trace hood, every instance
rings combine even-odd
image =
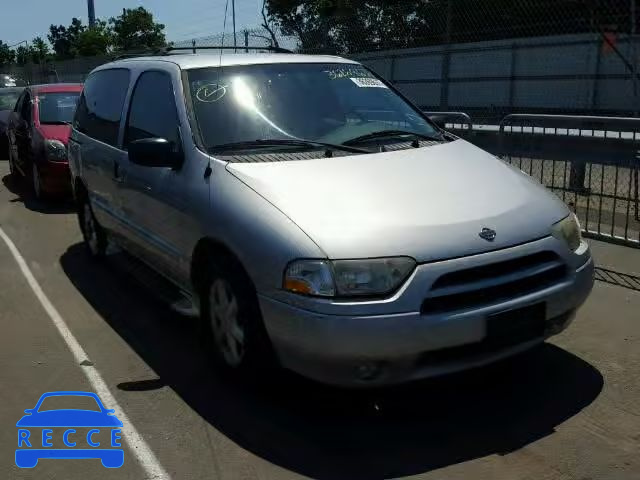
[[[71,134],[71,126],[69,125],[39,124],[37,128],[42,135],[45,139],[54,140],[58,140],[67,145],[69,138]]]
[[[123,424],[116,416],[96,411],[80,410],[52,410],[50,411],[39,412],[24,416],[17,422],[16,426],[21,427],[121,427]]]
[[[558,199],[530,177],[465,141],[458,140],[430,147],[372,154],[309,160],[262,163],[231,163],[226,166],[229,171],[278,208],[310,236],[331,259],[410,255],[420,262],[458,257],[507,247],[548,236],[551,225],[569,214],[568,208]],[[478,235],[483,228],[493,229],[498,233],[491,243]]]

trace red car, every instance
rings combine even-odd
[[[27,86],[19,97],[15,107],[8,120],[7,131],[9,142],[9,166],[12,177],[18,174],[30,180],[35,197],[39,199],[48,194],[64,194],[71,190],[67,151],[67,145],[71,130],[71,126],[78,98],[82,90],[82,84],[49,84]]]

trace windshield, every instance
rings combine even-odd
[[[65,92],[63,93],[43,93],[38,95],[39,111],[39,119],[41,124],[54,124],[67,123],[72,121],[79,96],[78,92]]]
[[[293,64],[246,65],[188,70],[188,79],[196,120],[206,147],[211,149],[217,145],[263,139],[303,139],[338,144],[378,131],[394,129],[428,136],[437,135],[436,130],[411,106],[365,68],[355,64]]]
[[[22,90],[10,90],[4,91],[0,87],[0,110],[11,110],[14,108],[18,98]]]

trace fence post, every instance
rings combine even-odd
[[[599,39],[595,42],[596,52],[595,72],[592,87],[591,105],[591,109],[594,114],[597,107],[598,94],[599,80],[600,69],[602,50]]]
[[[449,106],[449,77],[451,49],[452,17],[453,13],[452,8],[452,0],[447,0],[447,11],[445,44],[443,52],[441,71],[441,91],[440,106],[441,110],[448,110]]]
[[[389,81],[392,84],[396,83],[395,82],[395,73],[396,59],[395,55],[392,55],[390,64]]]
[[[517,43],[513,42],[511,49],[511,59],[510,72],[509,95],[509,113],[513,112],[514,103],[515,99],[515,82],[517,55]]]
[[[249,52],[248,48],[249,44],[249,34],[248,30],[245,29],[244,32],[244,39],[245,49],[245,53],[247,53]]]

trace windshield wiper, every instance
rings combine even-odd
[[[432,135],[434,136],[401,130],[388,129],[374,132],[356,137],[347,141],[343,142],[343,145],[349,145],[375,139],[389,137],[409,136],[413,138],[412,146],[419,148],[419,140],[438,141],[445,139],[441,136]]]
[[[275,146],[319,148],[326,148],[325,155],[330,158],[332,150],[339,150],[354,153],[371,153],[370,151],[345,145],[341,145],[302,139],[258,139],[256,140],[229,143],[213,146],[208,148],[209,153],[218,153],[241,150],[247,150],[257,148],[266,148]]]

